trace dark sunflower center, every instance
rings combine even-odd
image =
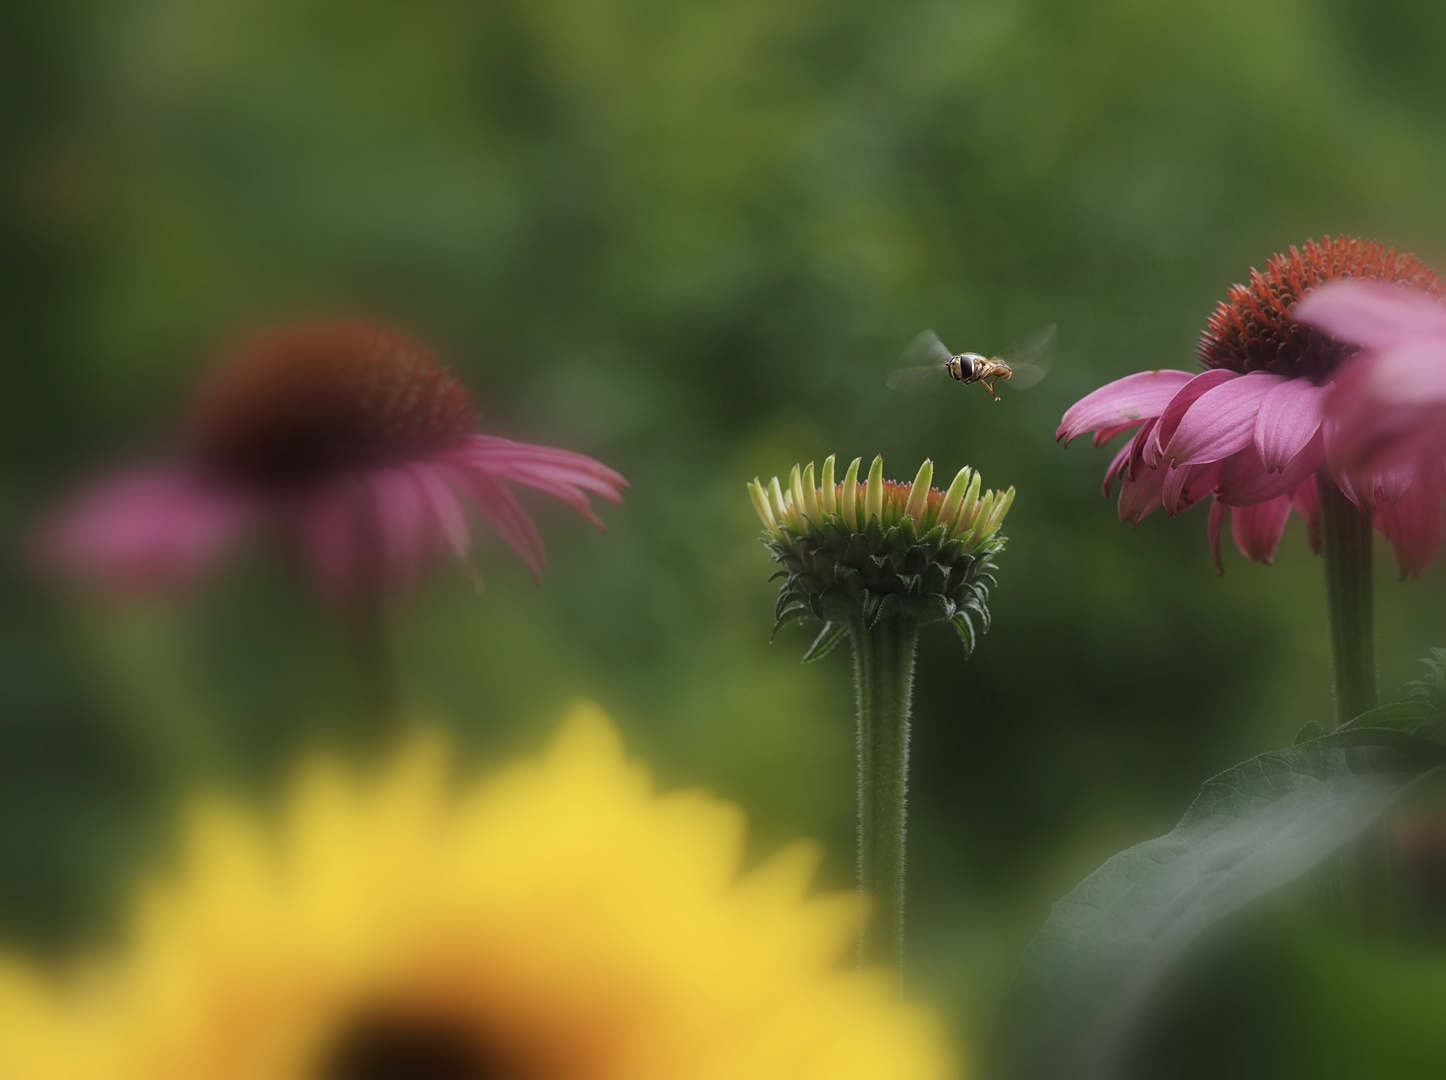
[[[1391,282],[1415,288],[1437,297],[1446,296],[1446,284],[1415,256],[1388,249],[1375,240],[1324,236],[1320,243],[1308,241],[1302,250],[1292,246],[1286,254],[1272,256],[1264,271],[1251,270],[1249,285],[1234,285],[1210,318],[1197,350],[1205,368],[1226,368],[1241,372],[1262,371],[1294,377],[1324,378],[1356,350],[1317,329],[1294,321],[1289,310],[1309,289],[1333,280],[1361,279]]]
[[[446,446],[474,428],[476,418],[467,389],[430,353],[396,330],[357,320],[289,326],[260,333],[242,343],[203,388],[192,419],[191,448],[200,465],[215,475],[271,488],[303,485],[341,472],[386,464]]]
[[[370,1015],[351,1025],[322,1061],[316,1080],[530,1080],[531,1074],[523,1070],[517,1061],[458,1023]]]

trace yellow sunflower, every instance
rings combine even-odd
[[[955,1073],[930,1013],[897,1001],[885,974],[855,971],[847,962],[862,910],[853,894],[807,895],[818,854],[809,844],[791,846],[757,869],[740,875],[745,820],[738,807],[698,792],[656,795],[645,770],[627,761],[614,728],[595,706],[576,706],[546,753],[467,787],[451,786],[442,739],[420,736],[378,777],[365,780],[331,762],[305,768],[275,821],[215,805],[193,813],[180,870],[144,891],[126,947],[62,986],[15,965],[0,967],[0,1076],[10,1080],[354,1080],[941,1080]]]

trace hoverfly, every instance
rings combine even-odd
[[[1056,325],[1050,324],[1035,331],[1001,357],[988,357],[974,352],[952,353],[931,329],[923,331],[904,352],[902,357],[908,365],[892,371],[885,382],[889,388],[907,393],[926,393],[938,388],[945,376],[963,384],[982,383],[996,401],[1000,400],[995,386],[1002,378],[1018,389],[1026,389],[1038,383],[1049,370],[1046,355],[1055,335]]]

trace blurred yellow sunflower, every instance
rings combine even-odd
[[[738,1080],[942,1080],[955,1072],[931,1013],[897,1000],[886,975],[856,971],[846,962],[862,911],[853,894],[808,896],[818,854],[809,844],[794,845],[743,875],[744,817],[736,806],[699,792],[657,795],[644,769],[627,761],[615,730],[599,709],[581,704],[540,759],[511,766],[471,786],[451,786],[443,740],[420,736],[379,775],[366,780],[334,763],[315,762],[302,772],[274,822],[215,804],[193,813],[179,871],[144,892],[126,946],[62,986],[16,964],[0,966],[0,1076],[10,1080]]]

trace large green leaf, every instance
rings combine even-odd
[[[1446,748],[1421,734],[1427,727],[1423,709],[1391,706],[1326,734],[1308,734],[1291,747],[1266,753],[1231,768],[1207,782],[1179,824],[1167,834],[1116,854],[1058,903],[1027,952],[1019,981],[1016,1020],[1009,1046],[1010,1076],[1032,1080],[1109,1077],[1136,1014],[1165,969],[1195,937],[1219,920],[1302,875],[1368,828],[1414,781],[1446,760]]]

